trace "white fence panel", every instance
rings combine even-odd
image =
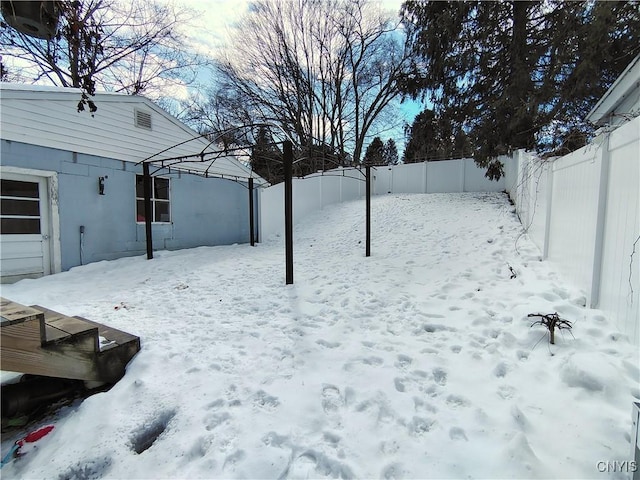
[[[491,180],[485,176],[486,168],[478,167],[473,159],[464,159],[459,161],[463,164],[463,176],[464,182],[463,187],[465,192],[500,192],[505,190],[505,181],[503,177],[497,181]]]
[[[260,216],[259,224],[260,228],[259,240],[262,241],[276,234],[282,235],[284,231],[284,183],[280,183],[261,190],[259,202]]]
[[[519,157],[516,152],[512,157],[501,157],[500,160],[504,165],[504,174],[505,189],[510,195],[512,199],[515,199],[515,191],[518,179],[519,163]]]
[[[464,188],[464,166],[461,160],[444,160],[446,161],[427,162],[427,193],[449,193],[462,192]]]
[[[552,162],[538,160],[533,163],[530,192],[533,198],[532,198],[528,228],[528,233],[530,237],[543,254],[545,258],[548,254],[547,232],[549,227],[552,190]]]
[[[293,208],[294,222],[299,218],[303,218],[311,212],[318,210],[322,207],[322,199],[324,195],[324,184],[320,176],[312,176],[304,178],[297,178],[293,180]],[[279,209],[283,211],[282,215],[284,215],[284,203]]]
[[[341,195],[341,190],[342,176],[341,172],[333,170],[330,174],[319,177],[322,187],[322,191],[321,208],[331,204],[342,202]]]
[[[392,193],[392,185],[393,171],[391,167],[383,166],[379,166],[371,169],[371,174],[373,178],[372,194],[377,195]]]
[[[403,164],[392,166],[392,187],[391,191],[394,193],[426,193],[427,163],[413,163],[411,164]]]
[[[555,161],[553,168],[553,187],[548,258],[561,268],[564,274],[579,287],[585,289],[589,298],[592,288],[592,282],[597,225],[598,205],[602,157],[602,147],[598,144],[591,144]]]
[[[348,201],[360,198],[365,194],[365,187],[366,189],[365,181],[364,170],[360,171],[360,169],[350,168],[348,169],[344,169],[343,173],[344,177],[342,179],[342,201]]]
[[[530,187],[529,183],[531,168],[531,156],[520,150],[514,155],[518,165],[518,170],[515,175],[514,196],[513,194],[514,201],[518,215],[522,224],[526,226],[529,222],[529,218],[531,207]]]
[[[613,131],[609,141],[609,172],[606,205],[606,216],[603,241],[602,267],[600,281],[599,308],[614,315],[620,321],[619,326],[636,344],[640,345],[640,243],[640,166],[640,117]]]
[[[517,182],[513,187],[515,191],[515,201],[520,220],[530,237],[546,258],[548,253],[547,236],[546,234],[549,226],[549,210],[551,203],[551,163],[540,159],[523,151],[517,151],[515,157],[515,163],[520,167],[516,175]]]

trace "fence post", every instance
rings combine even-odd
[[[255,247],[255,242],[254,211],[254,179],[250,177],[248,181],[249,199],[249,219],[250,241],[250,245]]]
[[[600,179],[598,191],[598,197],[595,241],[593,259],[590,304],[591,308],[597,308],[599,301],[600,287],[602,268],[602,260],[604,248],[604,234],[607,204],[608,184],[610,165],[610,154],[609,150],[610,140],[610,132],[605,132],[603,136],[601,150]]]
[[[465,193],[466,173],[466,163],[467,163],[465,158],[464,158],[460,160],[462,164],[461,183],[461,192]]]
[[[425,160],[423,163],[423,193],[427,193],[427,163]]]
[[[543,250],[543,259],[547,259],[549,254],[551,232],[550,231],[551,226],[551,222],[553,195],[553,181],[554,177],[553,170],[553,163],[548,163],[548,170],[547,175],[548,179],[547,181],[546,204],[545,231],[544,243]]]
[[[366,231],[366,235],[365,256],[368,257],[370,256],[371,230],[371,167],[367,164],[365,168],[366,174],[366,225],[365,227]]]
[[[292,174],[293,156],[292,143],[286,140],[283,144],[284,182],[285,238],[286,285],[293,284],[293,208],[292,201],[293,197],[292,186]]]

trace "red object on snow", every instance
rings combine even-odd
[[[49,433],[54,429],[54,425],[48,425],[28,434],[22,439],[15,443],[21,446],[25,443],[33,443],[39,440],[45,436]]]

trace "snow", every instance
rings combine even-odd
[[[295,285],[284,286],[284,238],[273,237],[255,247],[240,245],[157,252],[153,261],[138,257],[86,265],[64,273],[2,287],[2,295],[23,304],[39,304],[66,314],[85,317],[140,336],[143,348],[128,366],[126,376],[108,391],[61,410],[51,421],[57,426],[32,452],[1,469],[6,478],[605,478],[626,478],[626,472],[601,472],[602,463],[630,460],[631,404],[640,397],[638,351],[602,312],[585,308],[585,294],[570,286],[528,239],[504,194],[383,195],[372,199],[372,257],[364,257],[364,201],[333,205],[301,221],[294,234]],[[556,345],[549,345],[545,330],[526,315],[555,312],[573,323],[573,330],[556,332]],[[9,449],[16,435],[2,440],[2,453]]]

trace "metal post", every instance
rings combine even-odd
[[[293,284],[293,219],[292,196],[292,179],[293,157],[292,143],[286,140],[283,144],[284,183],[285,220],[285,239],[286,273],[286,284]]]
[[[152,222],[151,187],[151,177],[149,171],[149,163],[143,163],[143,180],[144,200],[145,222],[146,241],[147,255],[147,259],[153,259]]]
[[[366,168],[366,257],[369,257],[371,253],[371,188],[371,169],[370,165],[366,165],[365,170]]]
[[[248,181],[249,195],[249,214],[250,220],[249,219],[250,226],[249,224],[250,230],[250,245],[255,246],[254,220],[254,179],[250,177]]]

